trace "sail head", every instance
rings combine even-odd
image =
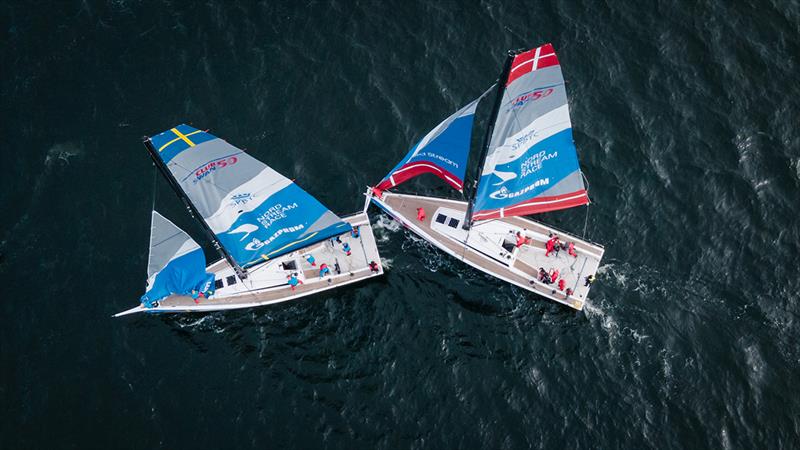
[[[152,211],[150,243],[147,273],[148,277],[148,288],[140,300],[146,307],[153,307],[153,303],[173,294],[184,295],[193,291],[208,292],[212,288],[214,281],[214,275],[206,273],[206,261],[203,251],[195,241],[186,233],[156,211]]]
[[[581,173],[573,139],[565,86],[559,62],[551,44],[544,45],[518,54],[513,59],[505,87],[479,181],[472,218],[477,221],[512,216],[526,215],[568,208],[588,203],[588,197]]]
[[[242,150],[211,134],[186,125],[179,125],[150,138],[151,143],[177,183],[230,256],[242,267],[248,267],[325,239],[348,231],[350,227],[313,197],[291,181]]]

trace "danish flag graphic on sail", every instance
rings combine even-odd
[[[551,44],[547,44],[516,55],[512,62],[495,123],[486,159],[482,170],[475,202],[474,221],[532,214],[580,206],[589,201],[578,162],[577,153],[573,140],[564,81],[558,59]]]

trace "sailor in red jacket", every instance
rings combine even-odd
[[[424,221],[426,217],[424,208],[420,208],[417,208],[417,217],[419,221]]]
[[[554,239],[551,238],[551,239],[546,242],[546,251],[545,256],[549,258],[549,254],[554,251]]]
[[[558,278],[559,275],[559,271],[556,269],[552,269],[549,275],[550,275],[551,283],[555,283]]]
[[[572,256],[577,258],[578,255],[575,250],[574,243],[572,242],[571,241],[568,245],[568,254]]]

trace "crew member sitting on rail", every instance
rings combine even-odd
[[[330,275],[330,270],[327,264],[323,262],[320,266],[319,277],[320,279],[324,277],[326,275]]]
[[[417,219],[420,221],[424,221],[426,217],[424,208],[420,207],[421,208],[417,208]]]
[[[369,266],[371,272],[378,273],[379,271],[379,267],[377,263],[373,260],[374,261],[370,261]]]
[[[595,280],[595,276],[593,273],[585,278],[585,285],[583,286],[590,286]]]
[[[298,284],[303,284],[303,282],[296,277],[296,273],[295,275],[294,273],[287,276],[288,282],[290,286],[292,291],[295,291]]]

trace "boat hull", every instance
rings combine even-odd
[[[461,228],[467,208],[467,202],[430,197],[384,192],[379,197],[369,192],[371,202],[418,235],[450,255],[485,273],[559,303],[578,310],[582,309],[587,299],[590,287],[585,282],[587,276],[595,274],[599,266],[604,250],[602,246],[578,238],[556,229],[526,218],[512,217],[486,221],[475,225],[468,231]],[[566,250],[546,256],[545,245],[551,233],[559,236],[562,242],[573,242],[578,257],[570,256]],[[547,270],[556,269],[565,281],[564,291],[558,288],[558,283],[546,284],[538,280],[539,267]],[[516,248],[513,239],[517,230],[530,238],[530,243]],[[423,208],[426,212],[424,220],[419,220],[417,214],[418,208]],[[572,289],[572,295],[566,295],[566,289]]]
[[[347,233],[339,236],[342,244],[327,240],[313,244],[255,267],[248,271],[248,278],[242,281],[224,259],[207,266],[207,272],[214,273],[218,284],[214,295],[209,298],[200,298],[197,303],[191,297],[174,295],[161,300],[156,308],[145,308],[141,305],[119,313],[115,317],[141,312],[160,313],[205,312],[250,308],[291,301],[382,275],[383,269],[374,236],[366,213],[362,212],[342,219],[351,225],[359,227],[360,235],[357,239]],[[287,276],[294,273],[303,283],[292,290],[287,282]],[[319,266],[324,262],[330,267],[331,275],[319,278]],[[308,254],[314,255],[316,266],[312,266],[304,257]],[[378,272],[372,271],[368,265],[372,261],[378,262]],[[351,246],[351,256],[345,253],[342,246],[346,242]],[[335,273],[335,263],[340,265],[341,273]]]

